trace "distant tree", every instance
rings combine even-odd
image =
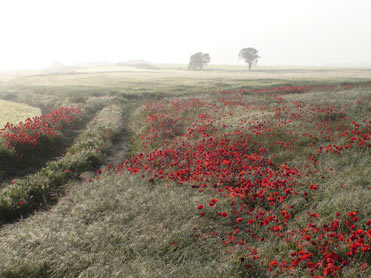
[[[258,56],[258,52],[255,48],[249,47],[251,48],[243,48],[239,53],[239,58],[244,60],[249,66],[249,70],[251,70],[253,65],[256,65],[260,56]]]
[[[210,62],[210,57],[208,53],[197,52],[190,57],[189,69],[194,70],[201,69],[205,66]]]

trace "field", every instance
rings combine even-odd
[[[22,125],[15,122],[3,130],[0,149],[0,277],[282,277],[369,277],[371,270],[371,155],[371,69],[319,68],[259,68],[251,72],[240,66],[214,66],[202,71],[188,71],[184,65],[158,65],[152,69],[123,66],[76,68],[67,73],[24,73],[0,74],[0,98],[39,108],[43,115]]]
[[[0,126],[5,126],[7,122],[13,123],[17,123],[26,119],[30,117],[39,116],[40,114],[40,109],[35,107],[32,107],[28,105],[17,103],[12,102],[8,101],[0,100]]]

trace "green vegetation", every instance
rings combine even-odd
[[[40,109],[38,108],[23,104],[9,101],[0,100],[0,127],[6,126],[4,125],[9,122],[12,123],[17,123],[21,121],[24,121],[25,119],[40,115]]]
[[[101,165],[104,154],[109,150],[113,137],[119,133],[122,119],[122,108],[115,105],[109,105],[99,112],[93,120],[89,123],[87,127],[79,136],[62,157],[48,163],[38,172],[23,179],[17,180],[15,184],[6,187],[0,191],[0,223],[5,223],[12,220],[21,215],[26,215],[36,209],[52,201],[56,201],[53,196],[56,196],[60,190],[59,188],[70,180],[79,177],[83,172],[95,170]]]
[[[15,184],[5,180],[0,195],[0,277],[294,277],[331,276],[331,264],[323,259],[322,246],[326,246],[343,258],[351,258],[343,264],[336,262],[337,277],[368,277],[371,265],[371,252],[364,246],[357,247],[358,254],[349,254],[349,243],[335,244],[322,228],[339,220],[340,230],[331,231],[347,237],[353,232],[355,241],[361,234],[365,244],[369,244],[368,221],[371,217],[370,147],[370,126],[369,120],[371,70],[365,69],[328,69],[256,68],[252,73],[241,67],[215,66],[199,72],[188,71],[184,65],[174,66],[156,65],[157,69],[123,71],[127,66],[81,70],[67,74],[21,76],[1,85],[0,98],[12,97],[13,101],[24,103],[49,111],[62,106],[80,106],[86,118],[76,131],[73,140],[64,146],[65,151],[27,175],[16,177]],[[272,184],[241,198],[227,194],[224,185],[236,188],[239,177]],[[307,268],[308,259],[295,261],[300,251],[314,262],[322,261],[325,266],[311,272]],[[239,162],[246,158],[248,154],[252,172],[242,173]],[[263,211],[274,218],[263,225],[265,218],[258,218]],[[311,232],[307,221],[322,229],[317,233]],[[353,231],[342,219],[354,222]],[[328,243],[318,238],[322,232]],[[294,269],[285,270],[285,262]],[[317,246],[305,239],[310,236]],[[269,93],[255,93],[263,88]],[[266,159],[273,162],[260,165]],[[258,198],[249,198],[254,194],[260,194]],[[285,198],[280,202],[276,196]],[[118,165],[109,165],[113,160]]]

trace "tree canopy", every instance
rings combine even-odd
[[[249,70],[251,70],[253,65],[256,65],[260,56],[258,55],[258,51],[254,48],[251,47],[247,48],[243,48],[239,53],[239,58],[244,60],[249,66]]]
[[[190,57],[189,69],[194,70],[201,69],[205,66],[210,62],[210,57],[208,53],[197,52]]]

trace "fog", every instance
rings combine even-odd
[[[44,68],[57,61],[67,65],[103,61],[109,61],[115,63],[130,60],[141,59],[156,63],[188,63],[191,54],[200,51],[209,53],[211,57],[211,64],[244,64],[238,58],[238,52],[244,47],[253,47],[257,49],[261,58],[258,65],[344,66],[371,66],[371,1],[365,0],[264,0],[256,1],[244,0],[214,1],[140,0],[62,0],[0,0],[0,69],[13,69]]]

